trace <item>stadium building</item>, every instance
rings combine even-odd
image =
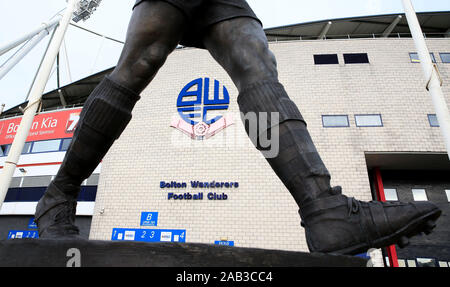
[[[77,209],[77,222],[84,237],[97,240],[169,241],[194,242],[261,248],[300,251],[308,250],[294,200],[261,154],[253,147],[244,130],[236,101],[237,90],[226,73],[204,49],[180,48],[174,51],[153,81],[142,94],[129,125],[90,178],[84,182]],[[312,137],[331,175],[333,185],[341,185],[345,194],[366,201],[379,199],[409,201],[430,200],[444,211],[432,235],[415,237],[405,249],[395,248],[395,256],[400,266],[450,266],[450,164],[416,52],[405,17],[397,14],[320,21],[266,29],[270,47],[277,59],[280,80],[306,120]],[[0,212],[0,235],[1,239],[38,236],[32,222],[35,206],[60,165],[73,133],[83,103],[99,81],[112,70],[107,70],[43,95],[42,111],[36,117],[4,204]],[[417,14],[433,59],[439,69],[446,101],[450,104],[450,11]],[[25,103],[4,112],[0,119],[0,166],[2,166],[20,120]],[[370,252],[376,267],[389,265],[388,254],[384,249]]]

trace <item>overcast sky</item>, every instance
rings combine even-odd
[[[381,14],[400,13],[404,11],[400,0],[257,0],[247,0],[266,28],[319,20]],[[65,59],[66,55],[63,48],[61,52],[61,83],[65,85],[106,69],[115,66],[122,48],[121,44],[103,39],[69,25],[65,40],[69,65]],[[66,6],[66,0],[22,0],[18,1],[6,0],[0,0],[0,46],[37,27],[49,19]],[[10,72],[0,81],[0,104],[5,103],[7,109],[24,102],[35,73],[48,42],[49,37],[47,37]],[[103,0],[100,6],[93,16],[85,22],[78,23],[79,25],[109,37],[124,41],[127,27],[131,14],[131,8],[136,0]],[[450,11],[450,0],[412,0],[417,12],[434,11]],[[46,91],[53,90],[56,86],[56,75],[54,71],[47,85]],[[16,51],[14,50],[0,57],[0,66]]]

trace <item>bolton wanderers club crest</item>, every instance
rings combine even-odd
[[[172,120],[171,126],[189,135],[194,139],[206,139],[212,136],[227,127],[233,123],[231,116],[224,116],[219,113],[228,110],[230,99],[228,91],[225,86],[222,86],[222,94],[219,81],[214,80],[213,89],[213,93],[210,93],[210,78],[199,78],[192,81],[185,86],[178,95],[177,104],[177,108],[179,116]]]

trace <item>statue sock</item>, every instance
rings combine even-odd
[[[248,86],[240,94],[238,100],[241,112],[245,115],[249,112],[253,112],[257,114],[257,119],[262,115],[259,113],[267,113],[267,123],[265,127],[258,123],[257,138],[252,140],[259,150],[263,150],[260,144],[259,140],[264,133],[271,133],[276,124],[278,128],[279,138],[279,153],[271,157],[265,157],[277,175],[287,188],[294,198],[299,207],[303,204],[317,198],[330,196],[333,192],[330,186],[330,175],[319,155],[307,130],[306,125],[296,105],[289,98],[283,86],[275,79],[271,79]],[[272,122],[271,112],[275,112],[279,113],[279,124]],[[251,132],[246,125],[247,132],[250,136]],[[271,137],[278,136],[272,132]]]
[[[140,99],[139,95],[115,82],[107,76],[102,81],[93,91],[86,102],[80,116],[79,122],[68,150],[56,176],[47,189],[44,195],[39,201],[36,209],[35,218],[38,228],[40,238],[78,239],[79,229],[74,225],[77,200],[81,184],[86,178],[90,176],[115,141],[121,134],[131,119],[131,112],[136,102]]]
[[[335,193],[335,189],[332,189],[330,185],[330,175],[319,155],[304,122],[291,120],[283,122],[279,126],[279,153],[276,157],[266,159],[273,169],[292,195],[299,207],[304,204],[318,198],[327,197]]]
[[[116,83],[107,76],[103,80],[94,90],[86,102],[80,115],[80,119],[69,148],[62,164],[53,182],[57,186],[65,193],[76,196],[83,180],[90,176],[115,141],[121,134],[131,119],[131,112],[135,104],[140,98],[138,94]]]

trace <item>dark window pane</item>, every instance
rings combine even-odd
[[[11,147],[11,145],[1,145],[0,148],[0,156],[7,156],[9,153],[9,151]]]
[[[450,63],[450,53],[440,53],[440,56],[443,63]]]
[[[369,63],[369,61],[367,53],[354,53],[352,54],[344,54],[344,60],[345,64],[356,64],[365,63]]]
[[[314,62],[316,65],[329,64],[338,64],[338,58],[337,54],[325,54],[321,55],[314,55]]]
[[[410,53],[410,58],[412,63],[420,63],[420,61],[419,57],[417,53]],[[436,60],[433,53],[430,53],[430,56],[433,63],[436,63]]]
[[[434,114],[429,114],[428,117],[429,123],[431,127],[439,127],[439,123],[437,119],[437,116]]]
[[[63,139],[62,141],[61,150],[63,151],[67,151],[71,142],[72,139],[70,138],[66,139]]]
[[[323,126],[326,127],[349,127],[348,115],[323,115],[322,118]]]
[[[31,149],[32,142],[27,142],[27,144],[26,142],[22,151],[22,154],[26,154],[30,153],[30,149]]]
[[[429,258],[417,258],[417,266],[420,267],[436,267],[436,263],[435,259]]]

